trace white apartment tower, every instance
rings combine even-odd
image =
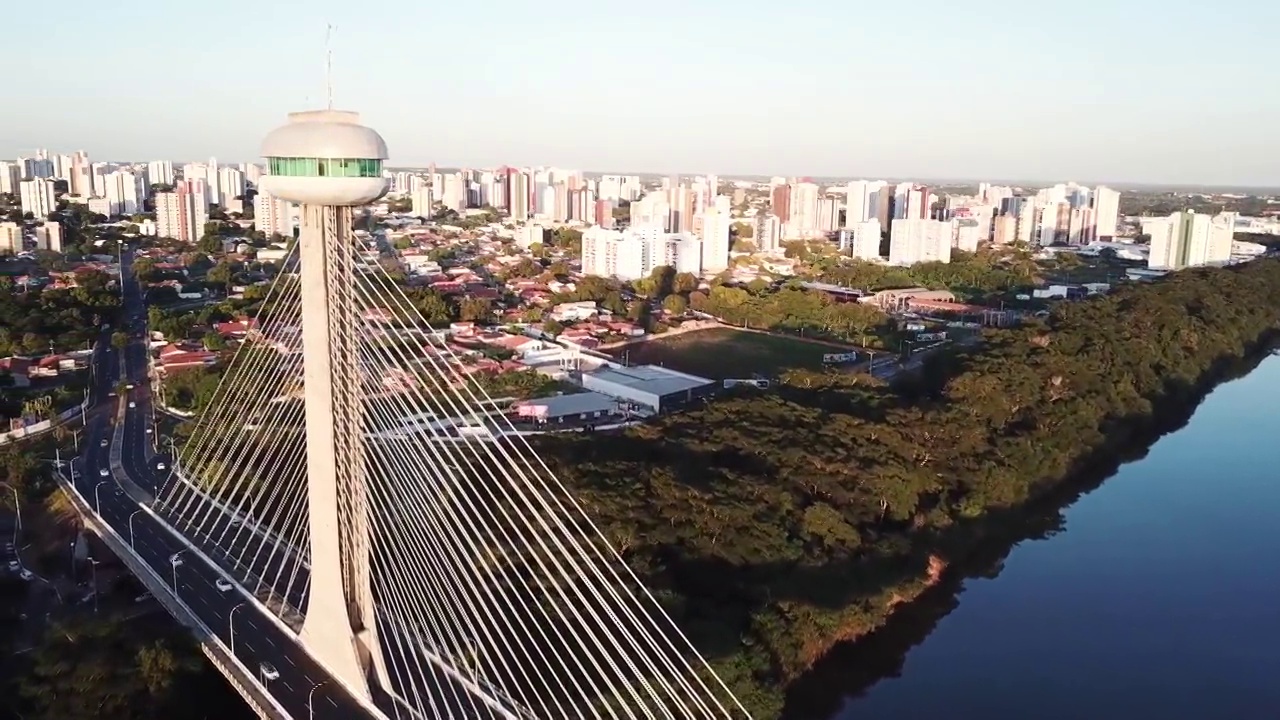
[[[140,179],[133,172],[115,171],[103,176],[103,196],[108,202],[110,210],[109,215],[132,215],[140,211],[142,195],[140,185]]]
[[[149,184],[173,185],[175,178],[173,163],[167,160],[156,160],[148,163],[147,168],[147,179]]]
[[[878,219],[873,218],[855,223],[848,228],[848,252],[851,257],[863,260],[882,260],[880,252],[882,237],[882,228]]]
[[[12,222],[0,222],[0,254],[11,255],[15,255],[23,251],[23,233],[21,224]]]
[[[820,230],[819,205],[819,186],[813,183],[801,182],[791,186],[789,197],[789,207],[790,217],[787,231],[788,237],[801,238],[807,238],[817,234]]]
[[[432,190],[431,186],[424,183],[418,183],[416,188],[411,191],[412,212],[415,216],[426,218],[431,216],[433,203]]]
[[[31,213],[36,219],[45,219],[56,207],[54,180],[38,178],[20,182],[20,200],[23,213]]]
[[[702,256],[700,261],[701,271],[709,273],[718,273],[727,269],[730,249],[730,230],[732,222],[729,211],[728,197],[719,196],[713,205],[707,208],[702,217],[700,238],[702,242],[701,250]]]
[[[12,194],[16,196],[20,194],[20,184],[22,180],[21,167],[14,163],[0,162],[0,193]]]
[[[157,235],[161,237],[169,237],[195,244],[201,239],[207,218],[206,189],[203,180],[187,179],[176,183],[174,191],[157,193],[155,199]]]
[[[1120,193],[1105,186],[1099,186],[1094,190],[1093,199],[1093,215],[1094,229],[1091,239],[1104,240],[1108,241],[1113,240],[1116,234],[1118,225]]]
[[[1148,266],[1153,269],[1177,270],[1183,268],[1227,263],[1230,259],[1234,229],[1235,215],[1226,213],[1213,216],[1187,211],[1172,214],[1166,218],[1143,222],[1143,229],[1151,235],[1150,252]]]
[[[35,235],[35,242],[36,249],[59,253],[63,253],[62,232],[61,226],[58,222],[48,221],[36,228]]]
[[[889,263],[895,265],[911,265],[922,262],[935,262],[949,263],[952,249],[951,222],[922,219],[903,219],[895,220],[891,226]]]
[[[243,198],[246,186],[244,173],[234,167],[223,167],[218,170],[218,192],[221,199],[220,204],[226,206],[237,198]]]
[[[771,213],[762,213],[756,217],[754,229],[754,238],[756,246],[760,252],[767,253],[775,252],[780,249],[782,238],[782,224],[779,218]]]
[[[582,270],[584,274],[628,280],[636,280],[650,275],[656,267],[671,266],[678,272],[701,273],[702,243],[690,235],[681,233],[673,234],[665,232],[660,225],[634,226],[624,231],[607,230],[599,227],[591,227],[582,234]]]
[[[259,191],[254,197],[254,218],[255,228],[268,237],[278,235],[287,238],[293,237],[293,218],[292,203],[286,200],[274,197],[269,192]]]

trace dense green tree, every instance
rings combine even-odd
[[[478,322],[487,324],[492,318],[493,314],[492,303],[486,298],[466,297],[459,304],[459,320],[466,322]]]
[[[1114,457],[1192,403],[1229,360],[1246,354],[1280,322],[1280,260],[1268,259],[1228,268],[1181,271],[1155,283],[1120,287],[1109,296],[1055,305],[1049,317],[1006,329],[986,329],[982,347],[936,356],[916,379],[903,378],[891,389],[864,374],[793,372],[767,393],[734,393],[616,434],[554,434],[537,437],[536,448],[630,564],[758,718],[777,716],[784,687],[835,642],[873,630],[898,604],[921,593],[937,570],[971,552],[995,518],[1056,486],[1084,463]],[[692,295],[692,305],[764,325],[857,335],[883,316],[787,288],[759,299],[740,289],[723,286]]]

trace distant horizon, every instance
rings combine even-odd
[[[981,183],[1018,187],[1050,187],[1057,184],[1073,182],[1081,186],[1094,187],[1101,185],[1120,191],[1141,192],[1161,191],[1197,193],[1208,192],[1219,194],[1242,191],[1252,195],[1280,195],[1280,184],[1271,185],[1171,183],[1132,181],[1100,181],[1069,178],[1061,179],[1041,179],[935,178],[892,175],[815,175],[772,173],[726,174],[705,171],[687,172],[666,172],[619,170],[585,170],[562,164],[518,165],[514,163],[501,163],[494,165],[461,165],[436,163],[436,171],[489,170],[504,166],[515,167],[553,168],[578,171],[587,176],[624,175],[652,178],[676,177],[689,178],[714,174],[722,181],[739,181],[766,182],[773,177],[807,178],[818,184],[836,185],[857,180],[896,182],[915,182],[922,185],[943,187],[977,185]],[[89,153],[91,162],[138,165],[156,161],[168,161],[177,166],[189,163],[207,163],[210,157],[217,160],[219,165],[235,165],[246,164],[244,160],[228,160],[209,155],[201,159],[183,159],[153,158],[146,160],[100,160]],[[388,171],[426,171],[431,164],[421,165],[396,164],[384,166]],[[11,162],[18,157],[33,157],[35,149],[0,160]],[[68,151],[46,149],[51,154],[69,155],[84,148]],[[263,159],[259,158],[247,164],[263,165]]]

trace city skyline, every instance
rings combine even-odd
[[[704,2],[692,7],[659,0],[626,17],[587,3],[570,2],[554,26],[534,7],[498,0],[480,23],[465,7],[399,8],[392,23],[329,0],[313,3],[305,20],[285,3],[233,0],[217,5],[153,6],[143,13],[100,16],[86,0],[69,0],[59,38],[69,50],[45,59],[46,72],[16,76],[11,92],[26,99],[29,110],[0,118],[1,152],[10,157],[41,147],[87,150],[94,157],[256,160],[256,138],[285,112],[325,104],[324,43],[326,21],[335,23],[335,107],[358,110],[397,148],[389,166],[558,165],[642,173],[709,172],[731,175],[1052,180],[1141,184],[1280,187],[1280,171],[1268,159],[1280,153],[1268,130],[1280,121],[1280,103],[1265,93],[1266,19],[1280,10],[1247,0],[1228,0],[1209,16],[1140,0],[1119,8],[1084,0],[1067,10],[1018,6],[966,13],[934,0],[915,4],[912,17],[938,16],[947,22],[906,23],[899,9],[819,2],[800,13],[792,8]],[[147,63],[125,95],[84,68],[128,58],[129,43],[101,44],[101,37],[175,37],[183,39],[174,61]],[[15,24],[37,26],[39,12],[29,5],[16,8]],[[86,121],[85,107],[110,108]],[[265,29],[288,26],[294,32],[271,34]]]

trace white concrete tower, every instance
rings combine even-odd
[[[324,110],[289,114],[289,123],[271,132],[263,142],[262,151],[269,173],[260,179],[259,187],[272,196],[301,204],[299,246],[302,315],[311,573],[308,605],[300,636],[314,656],[351,691],[368,697],[371,673],[385,686],[389,685],[377,637],[370,577],[371,547],[365,467],[362,452],[362,422],[355,329],[354,266],[357,249],[352,229],[352,207],[364,206],[383,196],[390,186],[381,169],[388,152],[379,133],[360,124],[356,113]]]

